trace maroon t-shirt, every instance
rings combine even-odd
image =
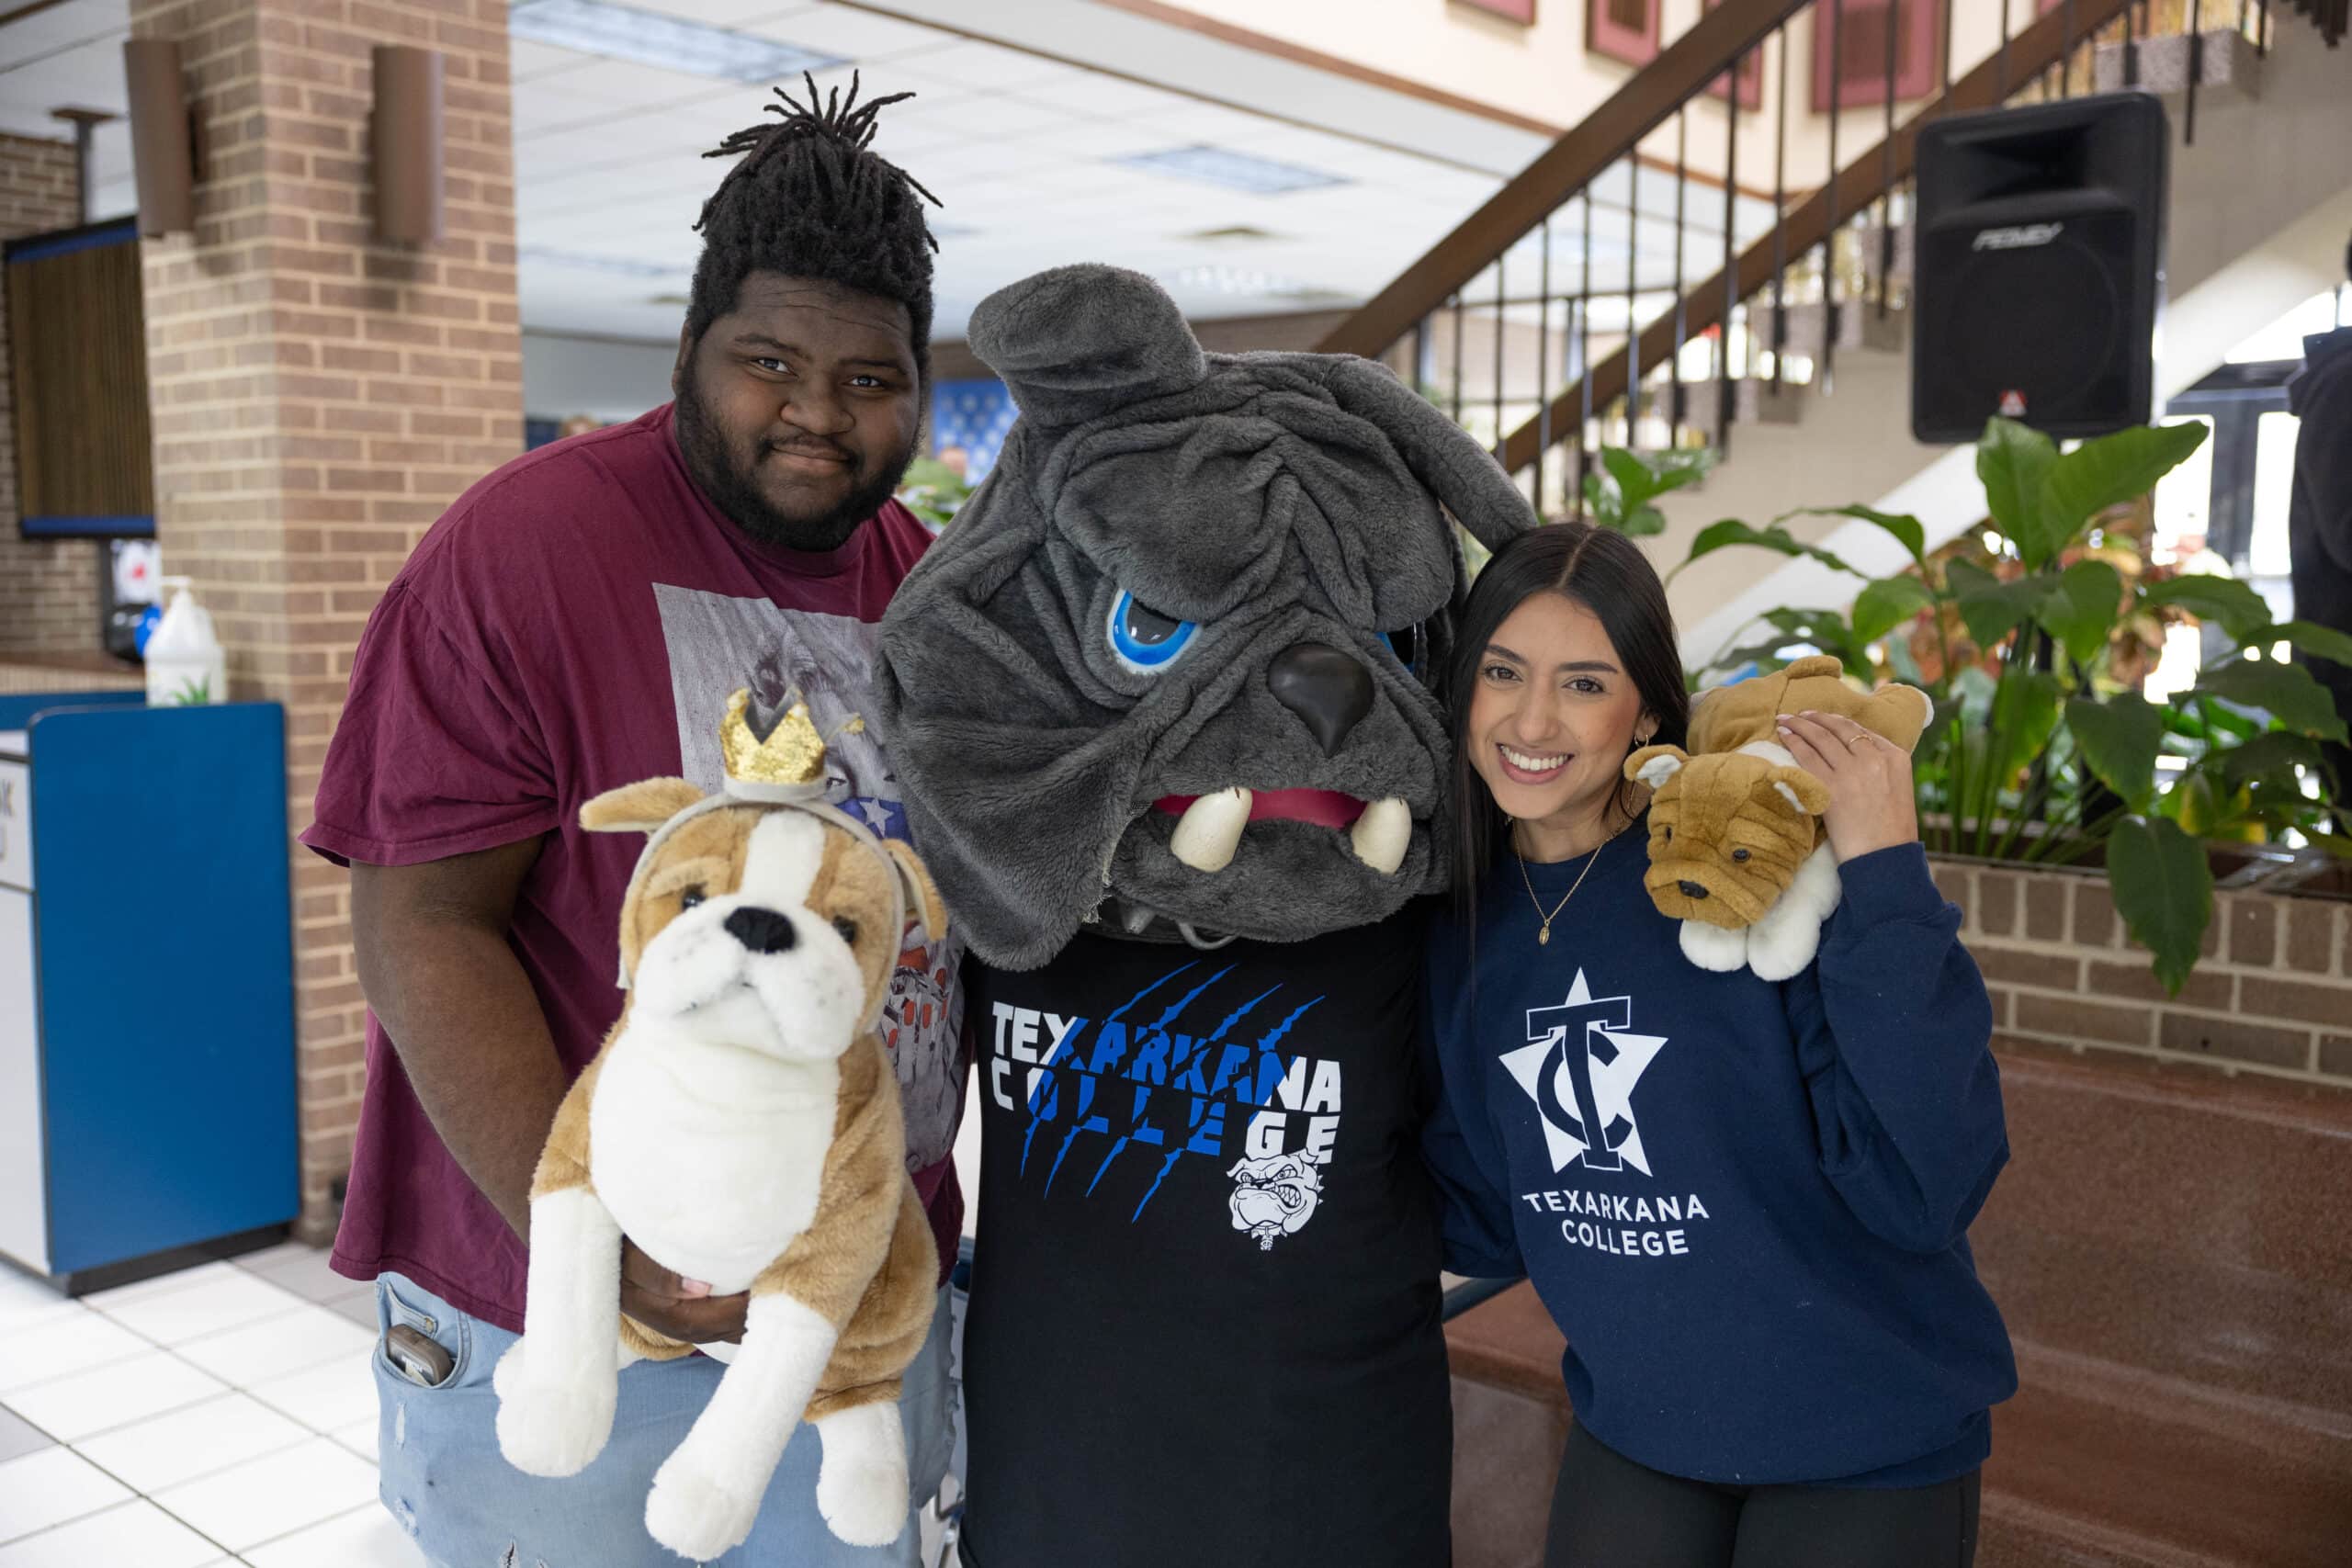
[[[619,1013],[616,920],[642,836],[582,831],[578,808],[596,794],[651,776],[682,775],[715,792],[721,779],[718,728],[730,692],[749,684],[802,692],[823,734],[866,714],[867,728],[831,742],[832,797],[885,835],[905,837],[905,816],[867,696],[878,618],[931,535],[892,501],[838,550],[817,555],[759,546],[711,506],[682,465],[667,405],[628,423],[552,445],[509,463],[469,490],[430,531],[389,588],[364,634],[304,842],[334,861],[407,865],[547,835],[547,843],[520,892],[510,937],[570,1070],[584,1068]],[[435,1134],[379,1022],[370,1013],[367,1039],[368,1078],[334,1268],[356,1279],[398,1270],[477,1316],[521,1330],[526,1250]],[[967,1066],[954,937],[905,954],[882,1025],[905,1101],[910,1167],[948,1265],[961,1227],[962,1201],[951,1159]]]

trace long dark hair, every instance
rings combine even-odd
[[[1457,918],[1466,931],[1474,926],[1481,880],[1508,844],[1509,823],[1473,766],[1467,728],[1472,700],[1487,649],[1501,624],[1525,602],[1540,593],[1557,593],[1584,606],[1599,618],[1657,727],[1651,741],[1679,746],[1687,740],[1689,701],[1673,622],[1660,578],[1636,544],[1622,533],[1570,520],[1536,528],[1507,544],[1483,569],[1464,607],[1442,687],[1453,749],[1454,842],[1453,893]],[[1637,786],[1621,779],[1611,805],[1624,810]]]

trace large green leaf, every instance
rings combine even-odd
[[[2066,724],[2084,762],[2090,772],[2134,810],[2144,809],[2154,786],[2154,767],[2165,729],[2166,710],[2131,693],[2101,702],[2077,696],[2065,704]]]
[[[1796,516],[1842,516],[1870,523],[1887,532],[1902,543],[1914,560],[1924,568],[1926,564],[1925,527],[1916,516],[1883,513],[1863,505],[1853,504],[1831,508],[1804,508],[1786,513],[1775,520],[1776,524]]]
[[[2257,736],[2239,745],[2211,753],[2210,761],[2218,766],[2226,784],[2233,790],[2259,780],[2293,781],[2297,767],[2317,767],[2322,761],[2317,743],[2304,736],[2275,731]]]
[[[2061,641],[2077,663],[2087,663],[2105,649],[2121,612],[2123,590],[2120,573],[2109,563],[2095,558],[2076,561],[2058,576],[2051,592],[2036,609],[2041,624]]]
[[[2108,509],[2147,494],[2159,479],[2192,454],[2206,440],[2208,426],[2194,421],[2168,426],[2135,426],[2088,441],[2054,459],[2043,481],[2042,525],[2052,553],[2074,541],[2092,519]],[[2036,564],[2029,553],[2028,565]]]
[[[1866,643],[1874,641],[1934,603],[1932,592],[1919,578],[1905,574],[1873,581],[1864,587],[1855,600],[1851,615],[1851,624],[1856,637]]]
[[[1791,557],[1809,557],[1834,570],[1858,576],[1864,575],[1829,550],[1800,541],[1777,523],[1760,530],[1738,519],[1724,519],[1702,528],[1693,541],[1684,564],[1724,547],[1744,545],[1768,548]]]
[[[2150,608],[2177,606],[2202,619],[2219,624],[2231,638],[2242,641],[2271,622],[2269,605],[2251,586],[2232,578],[2192,573],[2147,586],[2141,593],[2141,604]]]
[[[2002,534],[2017,544],[2030,569],[2046,561],[2058,546],[2047,537],[2042,502],[2044,483],[2057,457],[2057,447],[2049,437],[2016,422],[1996,418],[1989,421],[1977,450],[1977,473],[1985,489],[1989,514]]]
[[[2248,644],[2265,645],[2282,639],[2304,653],[2352,668],[2352,636],[2335,628],[2302,620],[2292,620],[2268,627],[2247,637]]]
[[[2011,669],[2000,682],[1994,699],[1989,722],[1996,767],[2005,778],[2043,752],[2056,727],[2064,693],[2059,678],[2051,672]]]
[[[2325,739],[2346,740],[2346,721],[2336,713],[2331,694],[2302,666],[2240,658],[2202,672],[2193,693],[2267,713],[2288,730]]]
[[[1946,565],[1946,584],[1956,599],[1964,623],[1979,647],[1988,649],[2000,642],[2012,629],[2033,617],[2053,589],[2053,579],[2042,576],[2030,576],[2004,583],[1987,571],[1963,559],[1953,559]]]
[[[2177,995],[2195,964],[2212,907],[2212,877],[2202,844],[2165,818],[2132,818],[2117,824],[2108,841],[2107,868],[2113,899],[2133,939],[2154,954],[2154,971],[2169,994]]]

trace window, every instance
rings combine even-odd
[[[1659,53],[1659,0],[1587,0],[1586,46],[1589,51],[1634,65],[1646,64]]]
[[[1815,112],[1826,112],[1832,104],[1833,51],[1838,80],[1834,101],[1843,109],[1883,104],[1887,94],[1885,68],[1888,26],[1895,28],[1895,97],[1916,99],[1931,96],[1938,83],[1937,62],[1942,30],[1942,9],[1939,0],[1843,0],[1842,28],[1833,26],[1833,5],[1815,5],[1813,13],[1814,59],[1812,106]]]
[[[1526,26],[1532,26],[1535,19],[1535,0],[1453,0],[1458,4]]]

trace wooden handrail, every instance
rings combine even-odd
[[[1861,211],[1913,172],[1918,130],[1943,114],[1996,106],[2005,85],[2012,89],[2032,80],[2121,14],[2129,0],[2075,0],[2073,6],[2052,9],[2009,40],[2006,61],[1987,59],[1894,132],[1893,158],[1886,158],[1883,143],[1871,146],[1838,173],[1834,211],[1849,215]],[[1828,235],[1832,190],[1825,186],[1781,219],[1778,248],[1770,231],[1741,254],[1736,264],[1738,299],[1747,299],[1771,280],[1776,257],[1801,256]],[[1678,330],[1685,342],[1723,322],[1727,288],[1724,274],[1721,270],[1686,293],[1679,321],[1670,309],[1639,334],[1640,364],[1655,367],[1676,349]],[[1580,423],[1585,390],[1573,382],[1553,401],[1547,417],[1541,414],[1510,433],[1499,452],[1505,470],[1515,473],[1534,461],[1544,432],[1574,431]],[[1629,356],[1623,346],[1590,368],[1593,409],[1601,409],[1627,390]]]
[[[1724,0],[1456,228],[1322,341],[1317,350],[1376,357],[1574,195],[1637,147],[1639,142],[1811,0]]]

